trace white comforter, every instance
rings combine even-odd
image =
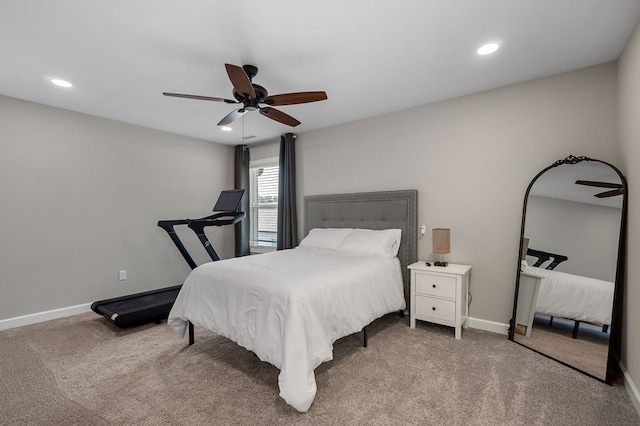
[[[193,270],[186,280],[170,312],[168,322],[178,333],[185,335],[187,320],[227,337],[255,353],[261,360],[269,362],[280,369],[279,382],[280,396],[298,411],[307,412],[316,394],[314,370],[321,363],[332,359],[333,342],[339,338],[359,331],[376,318],[406,308],[399,260],[376,256],[362,256],[329,250],[299,247],[294,249],[207,263]]]
[[[537,302],[536,311],[543,314],[587,322],[600,325],[610,325],[613,303],[614,283],[606,281],[530,266],[525,266],[523,271],[545,277],[541,282]]]

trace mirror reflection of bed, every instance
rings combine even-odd
[[[531,185],[525,203],[518,290],[512,336],[514,341],[606,382],[609,378],[608,365],[609,361],[620,232],[623,214],[623,197],[620,193],[603,197],[594,196],[608,190],[592,186],[575,184],[579,180],[623,184],[615,169],[604,163],[596,161],[586,161],[575,164],[561,164],[542,173]]]
[[[533,349],[546,354],[553,354],[554,358],[604,380],[606,373],[614,289],[614,282],[601,280],[555,271],[556,267],[569,259],[565,256],[528,248],[527,255],[521,265],[521,280],[522,292],[518,304],[518,310],[522,315],[516,319],[515,340]],[[525,304],[536,307],[527,310]]]

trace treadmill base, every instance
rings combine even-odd
[[[159,322],[167,318],[179,291],[182,285],[175,286],[148,291],[115,298],[92,302],[91,309],[98,314],[102,315],[113,322],[117,326],[123,328],[153,322]]]

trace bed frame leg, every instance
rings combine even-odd
[[[362,331],[363,331],[363,346],[366,348],[368,344],[367,329],[367,327],[365,326]]]
[[[405,317],[405,313],[404,310],[399,310],[401,311],[398,311],[400,317],[404,318]]]
[[[192,322],[190,321],[188,321],[189,335],[189,345],[193,345],[194,343],[194,326]]]

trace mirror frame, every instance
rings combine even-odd
[[[627,216],[627,205],[628,191],[626,178],[619,169],[607,162],[583,156],[578,157],[570,155],[564,159],[557,161],[539,172],[531,181],[526,191],[524,198],[517,266],[514,302],[512,316],[509,323],[508,339],[544,356],[602,382],[609,384],[620,374],[621,329],[622,323],[623,297],[625,281],[625,263]],[[585,161],[590,161],[602,163],[612,168],[618,175],[621,181],[623,192],[623,197],[616,269],[610,335],[605,379],[594,376],[578,368],[557,359],[549,355],[531,348],[515,340],[515,324],[521,268],[520,268],[523,246],[528,198],[531,189],[536,181],[547,171],[561,165],[573,165]]]

